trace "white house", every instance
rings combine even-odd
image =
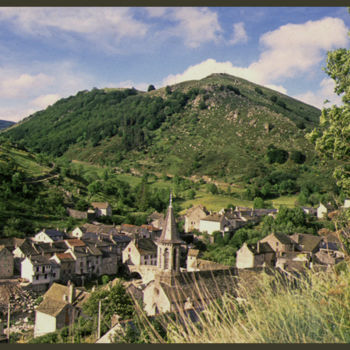
[[[317,208],[317,217],[318,219],[322,219],[333,209],[331,205],[329,204],[325,205],[321,203],[320,204]]]
[[[41,255],[26,257],[21,263],[21,277],[29,282],[33,285],[50,285],[54,281],[58,280],[60,275],[60,266],[53,261],[51,261],[47,258]]]

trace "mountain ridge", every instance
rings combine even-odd
[[[222,176],[243,174],[245,168],[250,167],[265,157],[269,145],[275,145],[289,151],[295,150],[304,153],[308,161],[315,157],[311,145],[305,138],[305,133],[318,125],[320,110],[281,93],[237,77],[222,73],[215,73],[203,79],[182,82],[147,92],[141,92],[134,89],[96,89],[80,91],[74,96],[59,100],[51,106],[30,116],[3,134],[14,142],[20,142],[34,151],[85,161],[127,168],[131,166],[142,171],[153,171],[167,168],[172,174],[185,175],[207,175]],[[219,174],[224,167],[224,174]]]

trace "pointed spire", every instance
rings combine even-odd
[[[182,240],[180,239],[176,224],[176,222],[172,205],[172,193],[170,193],[170,197],[168,210],[166,216],[165,222],[159,242],[170,243],[182,243]]]

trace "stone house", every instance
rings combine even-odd
[[[35,309],[35,318],[34,337],[38,337],[55,331],[64,327],[73,324],[74,320],[83,315],[82,310],[82,306],[88,299],[90,295],[86,292],[77,288],[72,284],[65,286],[57,283],[53,283],[49,290],[44,294],[42,303]]]
[[[43,229],[43,230],[37,233],[32,239],[36,242],[52,243],[55,241],[57,241],[62,240],[66,238],[66,236],[65,232],[60,231],[57,229]]]
[[[135,239],[130,242],[123,251],[123,263],[130,265],[157,265],[157,247],[155,243],[150,239],[144,238]]]
[[[263,243],[268,243],[271,248],[273,249],[277,256],[281,254],[283,252],[291,251],[295,251],[296,244],[288,235],[279,233],[272,233],[258,242]]]
[[[200,255],[200,251],[197,249],[189,248],[191,249],[188,249],[186,265],[187,271],[193,271],[195,270],[197,266],[197,262]]]
[[[217,214],[211,214],[213,215],[209,215],[202,219],[200,219],[199,231],[202,232],[206,232],[210,235],[211,235],[216,231],[224,232],[228,230],[230,228],[230,224],[229,220],[226,219],[225,216]]]
[[[50,260],[55,261],[56,264],[60,266],[59,278],[59,282],[66,283],[70,280],[72,280],[75,272],[75,260],[73,256],[69,253],[55,253],[50,259]]]
[[[95,211],[95,215],[98,217],[103,216],[112,216],[112,209],[108,202],[92,202],[91,205],[94,211]]]
[[[13,276],[14,272],[14,258],[12,254],[4,245],[0,245],[0,278],[8,278]]]
[[[163,214],[156,212],[155,212],[148,216],[147,220],[149,224],[156,228],[161,229],[163,228],[165,219]]]
[[[34,288],[36,286],[40,289],[45,289],[55,281],[59,279],[60,273],[60,269],[59,265],[45,257],[40,255],[33,256],[27,257],[22,261],[21,266],[21,277],[31,283]]]
[[[269,243],[260,241],[255,244],[250,244],[244,243],[240,249],[236,253],[236,267],[240,269],[245,268],[249,268],[264,267],[269,266],[271,267],[275,265],[276,257],[275,251],[270,247]]]
[[[184,216],[185,221],[184,226],[184,231],[187,233],[191,232],[194,230],[200,230],[200,220],[203,219],[209,215],[209,213],[207,209],[203,206],[202,205],[198,205],[187,210],[186,214]]]

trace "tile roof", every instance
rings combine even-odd
[[[64,241],[68,244],[68,245],[74,247],[72,246],[77,247],[85,247],[86,245],[82,240],[78,239],[68,239]]]
[[[75,260],[71,254],[69,253],[57,253],[56,255],[59,260],[62,261],[75,261]]]

